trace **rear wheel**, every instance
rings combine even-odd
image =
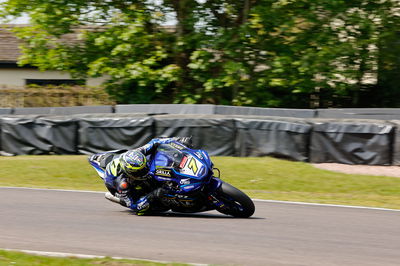
[[[216,194],[217,199],[224,203],[224,205],[216,209],[221,213],[234,216],[234,217],[247,218],[253,215],[255,210],[255,207],[253,202],[245,193],[231,185],[227,183],[223,182],[221,186],[218,190]]]

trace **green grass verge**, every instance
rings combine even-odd
[[[137,265],[154,266],[161,265],[176,266],[187,265],[189,264],[169,263],[160,263],[148,261],[134,260],[105,258],[85,259],[73,257],[53,257],[33,255],[28,254],[20,252],[8,251],[0,250],[0,266],[4,265],[33,266],[37,265],[58,266],[70,266],[101,265],[118,266]]]
[[[254,198],[336,204],[354,205],[387,208],[400,209],[400,178],[380,176],[352,175],[339,173],[318,169],[307,163],[286,161],[268,157],[257,158],[213,157],[214,165],[221,170],[221,178],[244,191]],[[54,188],[88,190],[105,191],[102,181],[97,175],[95,171],[87,162],[87,156],[17,156],[15,157],[0,157],[0,186],[14,186],[44,188]]]

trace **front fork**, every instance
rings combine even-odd
[[[220,188],[223,182],[221,179],[213,176],[210,181],[208,188],[208,194],[207,198],[211,205],[213,207],[216,209],[223,209],[225,206],[225,204],[220,200],[216,197],[217,190]]]
[[[226,205],[212,194],[211,194],[209,195],[208,196],[209,203],[210,201],[213,208],[214,207],[216,209],[223,209],[225,206]]]

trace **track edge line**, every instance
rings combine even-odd
[[[303,202],[287,201],[275,200],[255,199],[251,199],[254,201],[264,202],[275,203],[291,204],[300,205],[319,206],[332,207],[351,208],[356,209],[365,209],[376,210],[387,211],[400,212],[400,210],[396,209],[383,208],[375,207],[359,206],[347,205],[333,204],[315,203]],[[66,192],[87,193],[105,193],[105,191],[95,191],[83,190],[61,189],[40,188],[20,187],[4,186],[0,186],[0,190],[1,188],[10,189],[22,189],[33,190],[54,191]]]

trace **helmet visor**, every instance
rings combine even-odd
[[[126,171],[126,174],[133,178],[137,179],[144,176],[148,173],[148,168],[145,164],[141,169],[134,169],[127,167],[125,173]]]

